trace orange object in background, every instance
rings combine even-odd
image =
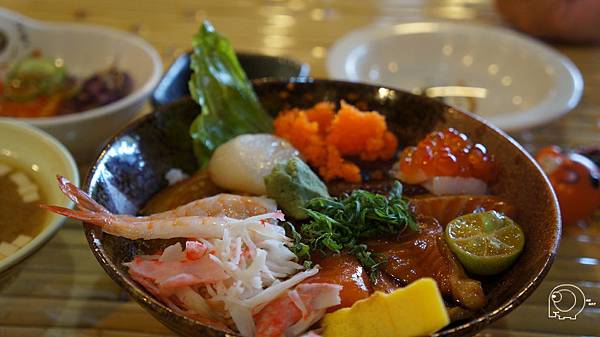
[[[593,215],[596,210],[600,205],[600,169],[593,161],[582,155],[570,152],[564,152],[557,146],[549,146],[539,150],[535,158],[549,178],[559,201],[563,224],[569,226],[576,225],[578,221],[586,219]]]
[[[336,114],[334,104],[330,102],[322,102],[307,110],[293,109],[281,112],[274,122],[275,131],[276,135],[289,141],[304,157],[310,164],[318,168],[320,176],[327,181],[339,178],[352,182],[361,182],[360,168],[352,162],[347,160],[343,156],[352,156],[367,161],[382,159],[391,159],[397,150],[397,139],[389,130],[384,116],[375,111],[369,112],[360,111],[355,107],[343,101],[339,110]]]

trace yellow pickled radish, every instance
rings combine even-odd
[[[323,329],[323,337],[335,337],[339,336],[352,337],[405,337],[429,335],[442,328],[450,322],[441,294],[435,281],[430,278],[420,278],[404,288],[400,288],[389,294],[376,292],[366,299],[355,302],[352,307],[340,309],[325,316],[322,323]]]

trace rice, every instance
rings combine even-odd
[[[188,178],[189,178],[189,175],[184,172],[180,169],[176,168],[172,168],[165,174],[165,178],[168,182],[169,186],[173,185],[179,182]]]

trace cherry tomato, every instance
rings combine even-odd
[[[549,146],[541,149],[537,154],[536,159],[549,178],[557,196],[560,206],[563,223],[568,226],[577,224],[578,221],[590,217],[600,205],[600,169],[593,161],[582,155],[570,152],[563,152],[558,146]]]

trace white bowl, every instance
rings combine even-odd
[[[580,72],[569,59],[536,40],[507,29],[471,24],[444,22],[415,22],[393,25],[370,26],[350,33],[336,42],[329,51],[327,66],[330,76],[337,79],[365,82],[398,88],[413,92],[427,87],[440,86],[468,86],[488,89],[486,98],[477,98],[474,111],[506,131],[513,131],[528,128],[545,123],[558,117],[574,108],[581,98],[583,82]],[[455,104],[460,101],[456,99],[448,103]],[[465,104],[461,108],[470,108]]]
[[[129,95],[113,103],[93,109],[73,114],[46,118],[19,118],[46,131],[56,137],[74,154],[78,161],[85,162],[94,158],[96,153],[111,135],[126,125],[142,107],[146,99],[159,81],[162,71],[162,65],[159,54],[153,47],[142,39],[130,33],[99,26],[64,23],[49,23],[36,21],[5,9],[0,9],[0,29],[8,38],[6,47],[0,51],[0,65],[30,54],[32,50],[39,50],[46,56],[63,59],[67,71],[78,78],[82,78],[106,69],[115,64],[118,68],[127,72],[133,79],[133,90]]]
[[[61,193],[57,185],[56,178],[57,174],[65,176],[75,184],[79,184],[79,176],[77,167],[72,157],[66,148],[54,138],[46,133],[27,124],[16,120],[0,120],[0,160],[7,156],[10,161],[19,163],[22,169],[28,169],[27,173],[35,178],[46,199],[46,203],[68,207],[72,207],[72,202]],[[13,268],[43,246],[46,242],[50,240],[64,221],[64,217],[48,212],[45,219],[41,232],[35,236],[32,240],[13,254],[0,261],[0,279],[4,279],[9,275],[18,268]]]

